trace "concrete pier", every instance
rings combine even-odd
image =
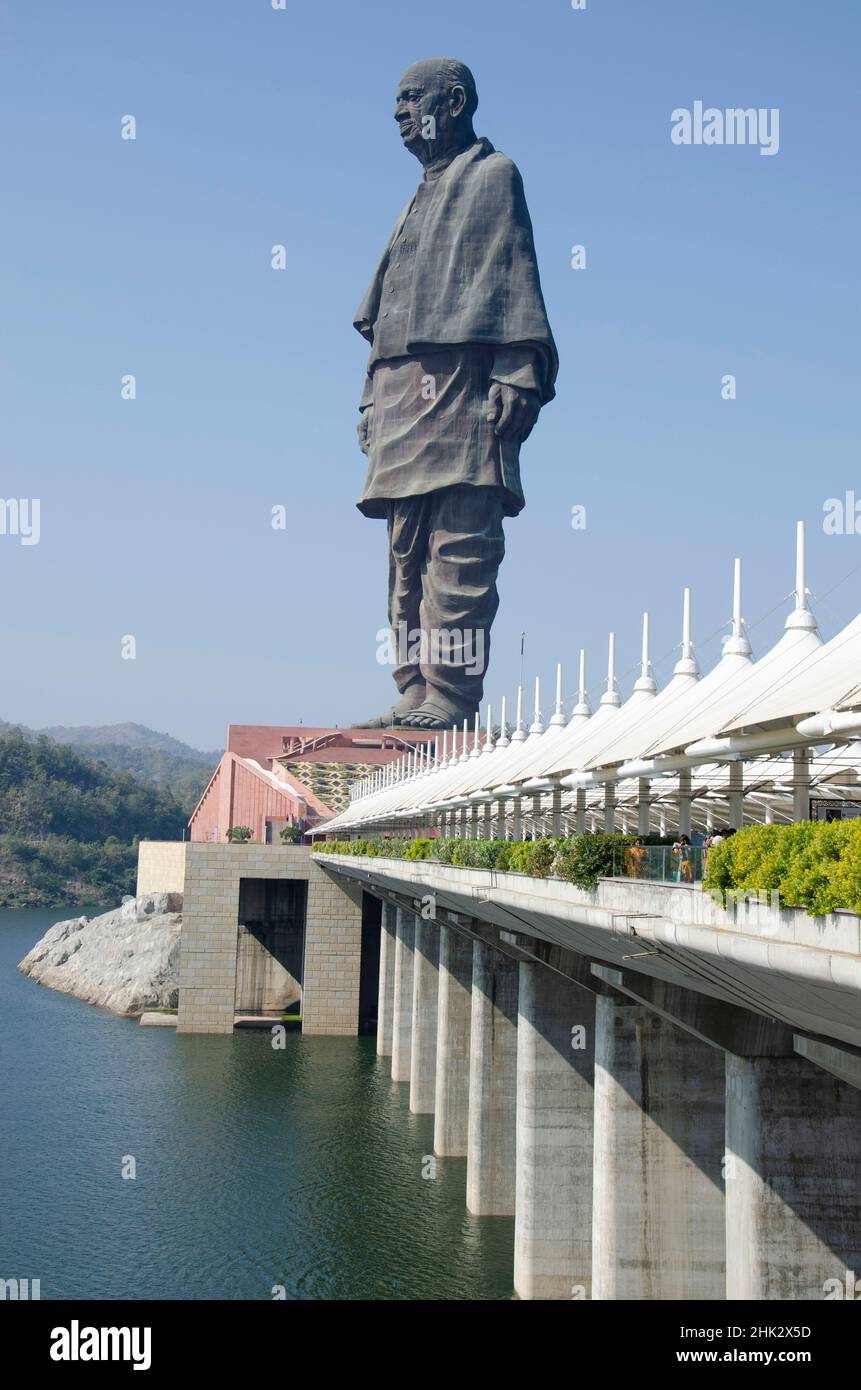
[[[725,1228],[722,1165],[724,1146],[724,1054],[639,1005],[604,995],[596,1000],[593,1251],[593,1298],[603,1300],[721,1300],[725,1290]]]
[[[861,1149],[861,1091],[799,1057],[742,1057],[726,1054],[726,1163],[727,1299],[822,1300],[835,1279],[844,1288],[847,1274],[861,1275],[861,1185],[857,1160]]]
[[[394,978],[397,923],[397,909],[392,904],[384,903],[382,907],[380,950],[377,1040],[376,1049],[378,1056],[391,1056],[393,1039]]]
[[[486,944],[475,942],[473,947],[466,1200],[468,1210],[477,1215],[515,1215],[517,1044],[519,964]]]
[[[331,895],[311,911],[313,880],[307,878],[312,970],[305,975],[337,1010],[349,989],[379,1008],[380,1050],[390,1037],[393,1078],[411,1082],[411,1108],[434,1113],[434,1151],[441,1155],[467,1154],[467,1208],[476,1215],[514,1215],[514,1287],[521,1299],[812,1301],[858,1296],[861,1285],[861,1058],[859,914],[835,912],[816,919],[791,908],[719,903],[685,885],[606,879],[588,897],[570,885],[454,866],[337,855],[314,869],[322,883],[343,876],[355,917],[351,932],[343,900]],[[214,906],[191,875],[185,989],[202,992],[230,943],[203,934],[244,915],[231,887]],[[448,926],[416,919],[416,900],[439,902]],[[395,915],[368,910],[367,894],[406,904]],[[689,773],[680,777],[682,824],[694,795]],[[202,859],[217,846],[189,846],[191,862]],[[252,846],[236,868],[259,868]],[[206,948],[218,956],[211,966],[196,958]],[[194,1025],[221,1026],[222,1018],[206,1016]],[[329,958],[319,949],[327,926]],[[267,901],[284,890],[268,884]],[[236,950],[224,967],[235,972]]]
[[[392,1079],[397,1082],[409,1082],[411,1073],[412,1030],[414,971],[415,915],[406,909],[398,908],[395,947],[393,992],[392,1058],[391,1070]]]
[[[516,1294],[522,1299],[574,1299],[591,1297],[591,1267],[595,995],[542,965],[520,962],[517,1044],[516,1184],[514,1280]]]
[[[468,1140],[470,1047],[473,950],[472,942],[450,927],[440,926],[439,964],[438,1025],[436,1055],[434,1152],[441,1156],[466,1156]]]
[[[410,1088],[410,1111],[419,1114],[433,1114],[435,1097],[439,971],[439,925],[418,915],[415,919],[415,930]]]

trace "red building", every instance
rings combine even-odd
[[[251,827],[253,839],[262,843],[277,843],[282,826],[291,825],[303,830],[327,820],[347,804],[349,783],[401,757],[410,747],[434,740],[436,736],[422,731],[406,731],[229,725],[225,752],[189,821],[191,840],[225,842],[228,829],[239,826]]]

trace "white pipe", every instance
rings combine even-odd
[[[826,710],[816,715],[800,720],[796,725],[796,732],[804,738],[820,739],[835,735],[843,737],[847,735],[853,736],[861,732],[861,712],[857,711],[838,712],[833,710]]]

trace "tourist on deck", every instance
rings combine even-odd
[[[672,852],[675,863],[675,882],[693,883],[693,849],[688,834],[682,834],[673,846]]]

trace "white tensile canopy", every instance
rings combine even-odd
[[[718,664],[700,679],[691,643],[689,590],[685,594],[682,655],[666,688],[659,693],[651,673],[646,614],[640,675],[628,700],[622,703],[616,683],[614,641],[611,637],[607,687],[595,714],[589,712],[581,652],[579,699],[569,721],[565,723],[558,667],[555,710],[546,728],[541,718],[538,682],[534,718],[528,732],[523,727],[519,691],[517,726],[510,736],[504,716],[495,741],[490,708],[483,746],[476,717],[472,749],[468,749],[465,725],[458,751],[456,730],[437,739],[435,760],[429,746],[376,773],[351,790],[350,807],[318,829],[324,832],[428,821],[434,816],[511,798],[534,799],[533,820],[542,793],[561,787],[563,820],[575,798],[582,817],[585,793],[588,816],[602,819],[601,783],[613,781],[616,806],[624,816],[642,794],[643,778],[650,782],[649,801],[671,819],[680,769],[694,768],[696,780],[691,792],[697,820],[724,812],[725,798],[743,793],[749,819],[786,818],[792,794],[792,762],[780,753],[815,744],[836,746],[809,761],[809,780],[826,795],[858,800],[859,745],[846,741],[861,735],[861,614],[824,644],[806,599],[803,524],[797,527],[795,604],[777,644],[754,662],[741,615],[741,565],[735,562],[732,627]],[[743,757],[743,779],[727,765]]]

